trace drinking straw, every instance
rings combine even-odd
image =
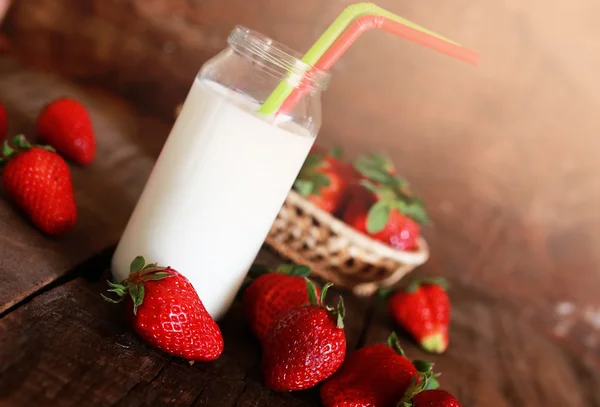
[[[346,7],[303,57],[301,60],[308,66],[314,66],[316,62],[320,59],[347,27],[357,18],[368,15],[386,17],[391,20],[404,24],[424,34],[427,34],[456,45],[458,44],[442,36],[377,6],[371,3],[359,3]],[[284,79],[276,88],[258,110],[259,113],[266,115],[271,115],[280,107],[283,102],[291,93],[294,87]]]
[[[377,28],[417,43],[471,64],[477,65],[479,59],[477,54],[472,51],[458,46],[453,43],[446,42],[436,37],[425,34],[407,25],[397,22],[386,17],[368,15],[356,19],[352,24],[336,41],[315,64],[314,68],[324,71],[328,71],[347,50],[365,31]],[[290,96],[284,102],[276,114],[285,114],[291,111],[307,90],[306,86],[299,88],[294,88]]]

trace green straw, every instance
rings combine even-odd
[[[346,7],[303,57],[301,61],[310,66],[314,66],[336,40],[353,21],[358,18],[367,15],[381,16],[408,26],[412,28],[456,45],[460,45],[440,35],[386,10],[372,3],[358,3]],[[292,92],[294,88],[287,80],[283,80],[276,88],[258,110],[259,113],[267,116],[275,113],[286,99]]]

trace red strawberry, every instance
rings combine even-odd
[[[375,344],[366,346],[351,354],[346,360],[341,368],[328,380],[320,388],[321,400],[325,407],[384,407],[391,406],[401,398],[414,381],[419,380],[419,372],[416,368],[425,369],[421,373],[434,383],[438,384],[431,371],[432,365],[423,361],[415,361],[415,365],[405,356],[399,344],[397,336],[393,332],[388,339],[388,344]]]
[[[301,306],[308,303],[308,296],[305,279],[310,273],[310,268],[302,265],[283,264],[274,272],[269,272],[265,270],[260,270],[261,274],[243,291],[242,298],[243,310],[252,330],[262,344],[265,340],[269,329],[275,317],[284,311]],[[260,267],[254,267],[249,274],[255,274]]]
[[[93,160],[96,153],[96,145],[94,132],[91,120],[88,112],[84,106],[76,100],[67,97],[63,97],[55,100],[46,106],[37,119],[36,126],[38,132],[41,138],[53,146],[59,152],[69,158],[82,165],[89,165]]]
[[[4,156],[1,160],[4,165],[2,176],[7,196],[22,210],[37,228],[49,235],[60,235],[72,229],[77,221],[77,211],[70,171],[66,162],[52,149],[48,147],[30,145],[22,135],[15,138],[14,143],[19,149],[15,150],[5,141],[3,152]]]
[[[112,287],[108,291],[116,294],[120,297],[116,300],[103,296],[109,302],[117,303],[127,297],[132,312],[130,316],[135,330],[149,344],[172,355],[194,361],[211,361],[217,359],[223,351],[224,343],[219,327],[209,314],[188,279],[170,267],[159,267],[155,264],[146,265],[143,257],[137,256],[131,264],[129,277],[120,283],[108,283]]]
[[[361,232],[400,250],[415,250],[418,246],[418,240],[421,230],[420,223],[428,222],[428,217],[421,200],[412,194],[407,183],[393,174],[395,170],[388,168],[378,161],[358,160],[355,164],[356,169],[361,173],[364,178],[349,189],[348,203],[343,212],[342,219],[348,224]]]
[[[270,329],[265,342],[262,363],[262,369],[267,388],[277,391],[288,391],[308,389],[331,376],[343,363],[346,351],[346,340],[343,328],[344,307],[341,297],[336,309],[324,305],[323,301],[331,283],[325,284],[319,301],[314,286],[307,278],[307,287],[310,299],[310,304],[285,311],[276,317]]]
[[[461,405],[456,398],[449,393],[443,390],[425,390],[418,393],[412,397],[412,400],[400,407],[461,407]]]
[[[327,212],[332,213],[336,213],[344,202],[349,179],[348,166],[333,155],[329,154],[315,153],[308,154],[308,156],[294,184],[295,190],[317,206]]]
[[[0,105],[0,140],[4,140],[6,138],[8,129],[8,122],[5,108],[1,103]]]
[[[415,280],[404,290],[396,291],[389,299],[387,305],[392,318],[412,336],[420,345],[424,349],[429,352],[442,353],[447,349],[449,341],[448,333],[451,307],[445,288],[446,284],[444,280],[440,278],[435,279]]]
[[[389,210],[386,221],[379,219],[385,215],[374,214],[381,217],[374,220],[383,223],[383,228],[378,228],[372,227],[372,232],[368,231],[370,208],[373,208],[376,203],[374,195],[365,192],[361,194],[352,193],[354,198],[350,200],[344,211],[343,218],[344,222],[361,232],[400,250],[415,250],[418,246],[417,240],[420,235],[420,225],[410,218],[402,214],[399,210],[394,208]],[[363,196],[373,196],[372,200]],[[376,206],[375,210],[381,209],[381,206]]]

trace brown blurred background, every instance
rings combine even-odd
[[[317,142],[325,146],[342,145],[350,157],[360,151],[381,150],[389,152],[398,167],[424,199],[436,225],[425,232],[432,248],[432,258],[424,268],[429,272],[444,275],[502,302],[559,337],[570,337],[569,343],[596,353],[600,352],[600,218],[597,210],[600,203],[600,162],[597,158],[600,146],[600,82],[597,77],[600,70],[600,3],[589,0],[577,2],[500,0],[488,1],[381,0],[376,3],[481,53],[482,63],[477,69],[381,32],[367,32],[335,66],[330,88],[324,95],[324,124]],[[183,100],[192,79],[202,64],[225,46],[228,33],[238,23],[259,31],[300,51],[305,51],[349,1],[335,0],[16,0],[3,21],[2,32],[11,52],[30,65],[58,72],[81,84],[106,88],[133,102],[140,112],[172,120],[174,106]]]

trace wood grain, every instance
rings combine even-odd
[[[176,358],[172,358],[146,345],[125,324],[120,307],[104,302],[99,295],[105,288],[103,279],[96,276],[77,279],[38,296],[0,321],[0,405],[13,407],[28,406],[241,406],[319,406],[318,389],[289,394],[273,393],[263,387],[259,364],[261,351],[242,317],[239,306],[234,306],[221,324],[226,350],[216,362],[190,365]],[[437,356],[425,355],[407,337],[400,337],[409,358],[434,360],[443,387],[457,396],[465,407],[522,405],[529,407],[563,405],[578,407],[599,407],[600,399],[596,386],[600,378],[600,357],[583,360],[536,330],[510,312],[500,302],[456,284],[452,290],[453,310],[450,348],[446,354]],[[358,346],[359,337],[365,328],[365,344],[383,342],[394,328],[382,307],[368,307],[365,301],[342,292],[348,306],[347,321],[353,321],[346,328],[350,352]]]
[[[482,65],[476,69],[384,34],[372,31],[359,40],[334,68],[331,86],[324,96],[324,125],[318,141],[326,146],[343,144],[349,156],[374,149],[387,151],[427,204],[436,227],[425,231],[433,252],[426,271],[452,277],[464,284],[497,297],[507,297],[526,314],[543,321],[561,337],[566,336],[594,353],[600,349],[600,301],[596,293],[600,280],[600,252],[593,249],[600,244],[599,179],[600,118],[596,113],[600,100],[598,44],[600,10],[595,1],[557,2],[499,0],[494,2],[417,2],[381,0],[378,4],[414,20],[482,53]],[[225,47],[227,34],[235,24],[244,24],[300,50],[306,50],[347,2],[245,0],[165,1],[122,1],[31,0],[14,3],[2,30],[10,41],[12,52],[28,63],[58,72],[81,83],[98,85],[125,95],[139,107],[170,120],[174,106],[184,98],[192,78],[204,61]],[[556,312],[564,305],[573,311],[566,318]]]
[[[48,238],[35,229],[4,196],[0,200],[0,228],[11,233],[2,233],[0,249],[0,313],[24,298],[40,289],[91,257],[100,253],[116,243],[135,203],[160,147],[152,142],[142,145],[142,139],[160,140],[170,127],[147,117],[136,118],[134,111],[120,100],[103,93],[86,92],[51,75],[27,69],[10,58],[4,57],[0,59],[0,93],[9,118],[9,137],[22,133],[35,141],[34,122],[41,108],[52,99],[62,95],[69,95],[78,98],[90,109],[97,137],[98,149],[97,158],[91,166],[84,168],[75,165],[71,166],[78,210],[78,221],[74,230],[59,238]]]
[[[220,324],[226,345],[223,355],[215,362],[190,366],[184,361],[171,357],[149,347],[136,336],[125,323],[121,307],[106,303],[99,295],[105,288],[104,279],[96,277],[79,278],[42,294],[0,320],[0,358],[3,362],[0,368],[0,405],[13,407],[26,406],[202,406],[317,406],[319,398],[318,392],[313,390],[289,394],[272,393],[262,385],[259,346],[242,317],[240,306],[235,305]],[[347,297],[348,321],[353,321],[346,328],[349,350],[356,346],[363,324],[367,309],[360,298]],[[265,253],[258,259],[264,264],[273,264],[273,257]]]

